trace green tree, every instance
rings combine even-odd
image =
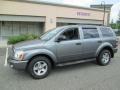
[[[120,29],[120,12],[119,10],[118,16],[117,25],[117,29]]]
[[[110,25],[112,28],[113,29],[119,29],[120,31],[120,10],[118,14],[118,18],[117,22],[114,23],[112,18]]]
[[[112,29],[116,29],[116,23],[113,22],[113,20],[112,18],[110,25]]]
[[[112,18],[111,23],[112,25],[114,23]]]

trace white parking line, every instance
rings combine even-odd
[[[8,54],[8,46],[6,49],[6,53],[4,66],[7,66],[7,62]]]

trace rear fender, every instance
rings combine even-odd
[[[104,49],[102,48],[108,47],[112,49],[113,51],[113,47],[110,43],[104,42],[106,43],[101,44],[98,48],[96,52],[96,55],[94,56],[98,57],[99,53]]]

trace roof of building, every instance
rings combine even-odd
[[[72,5],[65,4],[55,3],[51,2],[53,3],[49,2],[38,1],[40,2],[36,1],[32,1],[26,0],[8,0],[6,1],[11,1],[24,2],[29,3],[42,4],[46,5],[59,6],[63,7],[76,8],[84,9],[98,11],[102,11],[103,13],[103,10],[102,9],[98,9],[94,8],[84,7]],[[108,10],[106,10],[106,12],[111,12]]]
[[[103,8],[104,6],[100,4],[94,4],[89,6],[92,8]],[[110,8],[114,5],[112,4],[105,4],[105,7],[108,9],[112,9]]]
[[[95,7],[99,6],[98,7],[102,5],[100,4],[94,4],[89,6],[97,6]],[[110,7],[114,5],[112,4],[105,4],[106,7]]]

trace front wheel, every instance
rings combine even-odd
[[[111,54],[109,50],[102,50],[98,57],[97,56],[97,60],[98,64],[104,66],[109,64],[111,60]]]
[[[28,70],[31,76],[36,79],[41,79],[46,77],[46,75],[47,77],[50,72],[51,68],[51,64],[49,59],[45,57],[41,56],[39,56],[35,58],[29,63],[28,68]]]

